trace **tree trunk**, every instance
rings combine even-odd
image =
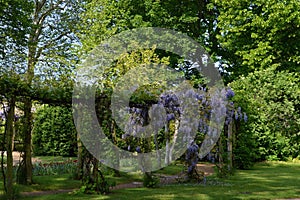
[[[79,133],[77,133],[77,146],[78,150],[77,159],[77,170],[75,179],[80,180],[82,179],[83,175],[83,158],[82,156],[83,152],[83,148],[82,143],[79,136]]]
[[[32,112],[31,114],[32,103],[31,99],[27,98],[24,101],[24,120],[23,131],[24,143],[23,150],[24,152],[22,161],[20,164],[18,171],[18,177],[17,181],[20,185],[21,184],[29,185],[33,183],[32,176],[32,153],[31,149],[32,145],[31,137],[32,125]]]
[[[222,139],[222,135],[221,135],[218,142],[218,153],[219,163],[219,167],[221,167],[222,168],[224,163],[223,162],[223,146]]]
[[[161,151],[160,153],[158,143],[157,139],[157,135],[158,133],[159,132],[155,133],[154,138],[154,142],[156,151],[157,161],[158,168],[161,168]]]
[[[228,124],[228,137],[227,144],[228,160],[228,169],[229,173],[231,171],[233,166],[232,163],[233,159],[232,158],[232,143],[233,139],[232,138],[233,122],[230,122],[229,126]]]
[[[85,186],[85,191],[83,192],[88,193],[95,192],[103,194],[109,192],[109,186],[110,186],[105,179],[105,178],[99,169],[98,170],[99,165],[99,161],[95,158],[93,156],[84,146],[82,151],[83,157],[82,174],[83,172],[82,182],[82,186]],[[99,180],[99,176],[100,174],[100,178]]]
[[[32,103],[30,99],[26,99],[25,102],[24,106],[25,114],[25,124],[26,129],[24,137],[25,141],[24,142],[24,163],[26,175],[26,184],[32,184],[32,150],[31,152],[32,143],[31,138],[32,126],[31,121],[32,123],[32,112],[31,114]]]
[[[170,149],[170,144],[169,133],[168,122],[165,126],[165,130],[166,144],[166,150],[165,161],[165,165],[169,165],[170,163],[169,159]]]
[[[7,199],[10,200],[14,199],[14,195],[13,180],[14,179],[13,174],[13,158],[14,138],[15,134],[14,125],[15,103],[15,99],[13,96],[10,100],[9,105],[9,109],[7,117],[7,124],[6,129],[7,127],[6,134],[6,141],[7,147],[6,145],[7,155],[7,162],[6,181],[6,191]]]
[[[173,159],[173,151],[175,147],[177,138],[178,137],[178,133],[179,121],[178,119],[175,119],[175,127],[172,145],[170,149],[169,157],[169,161],[172,161]]]
[[[32,146],[31,142],[32,120],[32,115],[31,111],[32,107],[32,100],[28,97],[26,97],[23,102],[24,102],[24,115],[23,136],[24,143],[23,150],[24,152],[22,161],[19,166],[18,173],[18,177],[17,181],[20,185],[21,184],[29,185],[33,183],[32,176],[32,155],[31,150]],[[35,55],[36,51],[36,41],[33,40],[34,36],[35,35],[30,35],[30,40],[28,48],[29,49],[28,56],[27,71],[25,75],[26,79],[27,86],[29,87],[31,86],[34,75],[34,69],[36,61]]]
[[[152,148],[152,139],[151,137],[147,137],[146,140],[147,144],[146,142],[147,145],[146,152],[151,152]],[[144,158],[145,169],[146,168],[149,172],[149,169],[152,169],[152,163],[151,159],[148,159]]]
[[[77,110],[76,115],[77,116],[73,118],[76,120],[77,120],[75,124],[76,124],[77,136],[77,166],[77,170],[75,179],[80,180],[82,180],[83,176],[83,152],[84,148],[82,143],[80,139],[80,132],[79,134],[78,130],[81,130],[80,125],[81,125],[80,121],[80,117],[77,117],[83,114],[78,112],[80,112],[80,110]]]
[[[24,100],[24,123],[23,130],[24,144],[23,149],[24,153],[23,158],[18,170],[18,183],[29,185],[33,183],[32,176],[32,154],[31,150],[32,146],[31,142],[32,120],[32,115],[31,111],[32,107],[32,100],[27,96]],[[34,69],[36,64],[38,60],[37,54],[38,44],[39,37],[43,28],[40,23],[43,23],[44,20],[39,20],[40,13],[43,6],[36,4],[36,8],[34,9],[34,13],[33,24],[36,25],[35,29],[29,34],[27,62],[27,70],[25,75],[25,79],[26,83],[29,88],[31,87],[34,76]]]
[[[115,155],[114,168],[113,166],[114,174],[115,176],[120,177],[121,175],[118,169],[120,168],[120,157],[118,149],[116,152],[115,150],[115,154],[114,157]],[[112,135],[113,143],[115,146],[115,147],[119,147],[117,146],[118,144],[116,130],[116,125],[113,119],[111,122],[111,131]]]
[[[97,193],[101,193],[101,188],[103,187],[99,182],[99,174],[98,172],[99,162],[96,158],[92,158],[92,161],[91,162],[93,166],[92,173],[92,183],[95,184],[96,184],[96,188],[95,189]]]

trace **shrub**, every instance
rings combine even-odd
[[[282,71],[277,71],[273,67],[265,70],[253,72],[246,77],[242,77],[238,80],[230,84],[235,93],[234,99],[248,115],[248,123],[241,124],[240,130],[242,134],[237,135],[237,145],[235,151],[235,159],[236,163],[241,163],[240,168],[247,168],[252,161],[265,160],[285,160],[289,157],[295,158],[299,156],[300,130],[300,79],[299,74]]]
[[[36,116],[34,121],[33,136],[33,151],[35,155],[44,156],[72,156],[76,155],[77,149],[77,139],[76,130],[73,121],[71,108],[62,107],[56,106],[43,106],[37,111]]]

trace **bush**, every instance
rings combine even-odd
[[[236,142],[234,143],[233,154],[234,155],[233,162],[233,166],[238,169],[248,169],[252,168],[254,164],[258,157],[258,145],[252,133],[249,129],[249,124],[247,123],[243,123],[240,127],[239,122],[236,122],[238,128],[235,137]]]
[[[233,100],[239,104],[248,116],[248,122],[241,125],[240,130],[241,132],[237,137],[235,153],[235,160],[237,164],[240,164],[239,168],[247,168],[252,161],[271,160],[285,160],[290,157],[294,158],[299,156],[300,130],[300,79],[299,74],[282,71],[277,71],[273,67],[265,70],[253,72],[246,77],[242,77],[238,80],[230,84],[235,93]]]
[[[71,108],[62,107],[56,106],[44,106],[37,110],[36,116],[34,121],[33,136],[33,151],[35,155],[44,156],[75,156],[77,151],[77,136],[75,127],[73,121],[72,112]]]

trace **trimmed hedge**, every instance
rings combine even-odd
[[[33,151],[35,155],[40,156],[75,156],[77,152],[77,135],[75,127],[73,120],[71,108],[62,107],[56,106],[44,106],[37,110],[36,116],[34,121],[33,136]]]

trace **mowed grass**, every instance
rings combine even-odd
[[[81,183],[80,181],[71,179],[69,174],[62,174],[62,175],[42,176],[35,176],[33,180],[34,180],[34,184],[30,185],[31,186],[23,185],[17,185],[15,186],[18,192],[26,192],[47,191],[52,190],[54,191],[59,189],[62,190],[69,189],[80,188]],[[0,180],[0,195],[4,194],[3,193],[3,180]],[[22,196],[21,198],[17,198],[19,199],[23,199]],[[41,199],[43,199],[42,196]]]
[[[72,179],[70,175],[68,174],[63,174],[61,175],[41,176],[35,176],[34,179],[34,184],[33,184],[29,186],[23,185],[19,185],[17,186],[19,191],[25,192],[44,191],[51,190],[66,189],[70,189],[79,188],[81,184],[81,182],[77,180]]]
[[[109,195],[89,195],[69,193],[26,197],[20,198],[27,200],[31,199],[46,200],[58,200],[62,199],[67,200],[101,200],[106,199],[110,200],[117,199],[127,200],[158,199],[162,200],[175,199],[224,199],[275,199],[296,198],[300,198],[300,163],[282,162],[267,162],[257,164],[252,170],[237,170],[235,175],[225,180],[214,177],[207,178],[206,184],[195,185],[191,184],[184,184],[168,185],[153,189],[143,188],[113,190]],[[58,188],[65,187],[62,180],[61,185],[54,183]],[[65,183],[67,186],[68,182]]]
[[[168,166],[154,172],[154,173],[159,174],[170,175],[174,175],[178,174],[183,171],[185,170],[185,168],[184,164],[180,163],[181,162],[177,161],[172,164]]]
[[[35,156],[34,158],[42,162],[43,163],[59,162],[64,162],[72,160],[73,161],[77,159],[76,157],[71,157],[55,156]]]

